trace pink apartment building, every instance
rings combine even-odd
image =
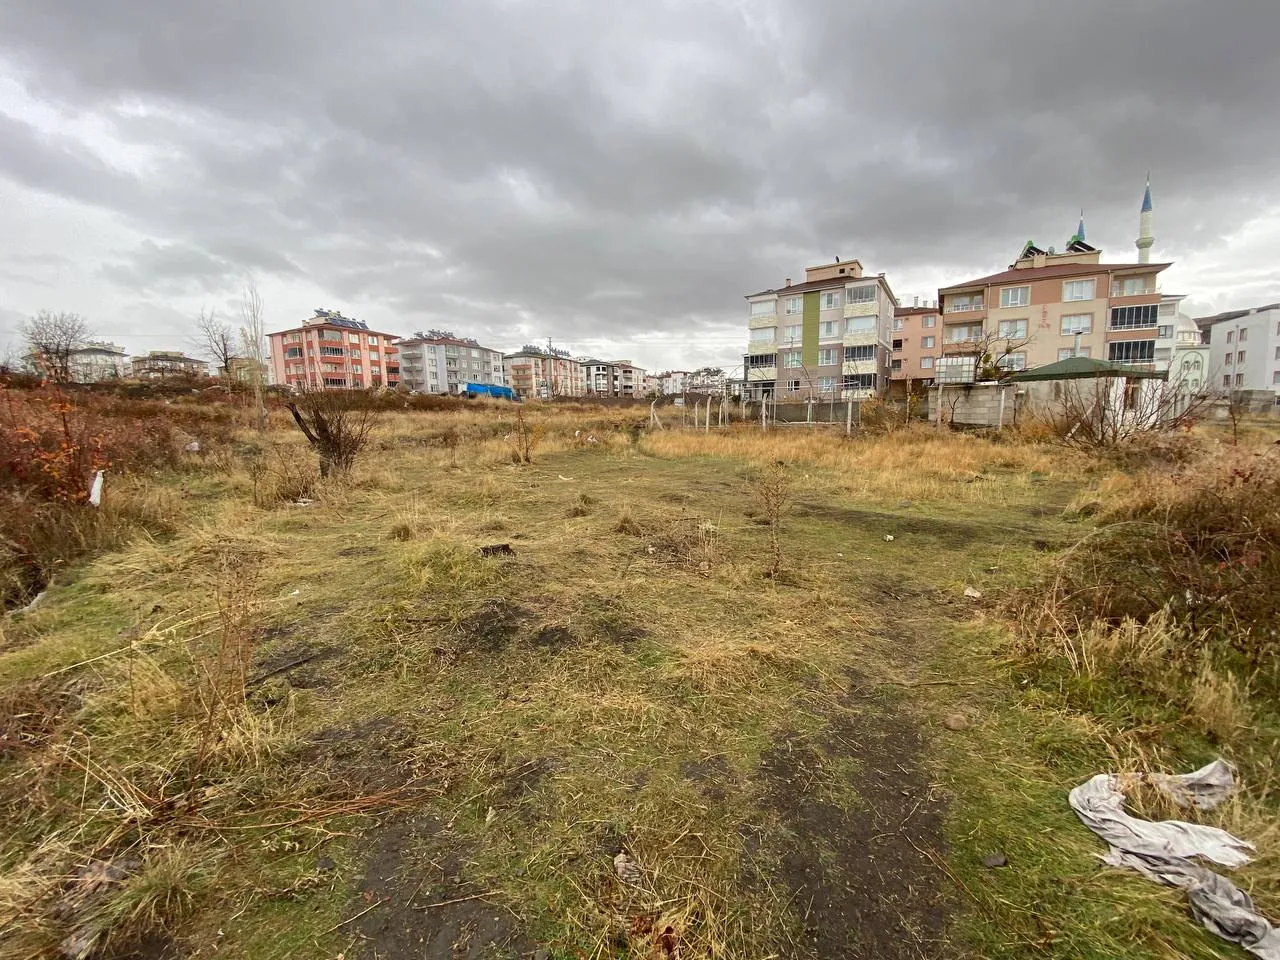
[[[302,326],[268,334],[270,366],[274,383],[297,388],[303,386],[328,389],[364,389],[385,386],[395,388],[400,382],[399,354],[394,342],[398,335],[372,331],[364,322],[345,317],[339,311],[317,310],[314,316],[303,321]]]

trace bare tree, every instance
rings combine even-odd
[[[42,311],[23,324],[23,335],[27,348],[38,371],[48,379],[58,383],[69,383],[73,378],[73,359],[77,348],[83,344],[90,334],[87,324],[79,314],[60,312]]]
[[[357,405],[357,395],[347,391],[327,390],[321,387],[305,387],[295,399],[287,405],[297,425],[319,457],[320,475],[325,477],[346,472],[366,445],[379,418],[377,412],[366,405]]]
[[[197,319],[197,335],[200,348],[209,355],[224,378],[229,377],[231,370],[231,361],[240,355],[240,343],[236,333],[230,325],[218,319],[214,310],[206,311],[202,308]]]
[[[249,377],[253,395],[255,427],[261,432],[266,430],[266,412],[263,403],[263,384],[265,372],[263,303],[255,282],[251,278],[244,287],[241,309],[241,326],[240,333],[243,352],[249,363]]]

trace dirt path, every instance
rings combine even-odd
[[[796,958],[941,958],[955,955],[944,935],[948,910],[941,871],[934,858],[943,852],[942,823],[944,805],[933,794],[920,766],[923,743],[919,727],[905,707],[876,694],[853,677],[854,685],[820,740],[785,739],[767,754],[762,765],[767,784],[766,802],[784,824],[781,878],[793,892],[793,909],[804,921],[803,942],[793,945]]]

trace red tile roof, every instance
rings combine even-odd
[[[1160,271],[1169,267],[1171,263],[1138,264],[1134,263],[1074,263],[1070,264],[1055,264],[1042,267],[1012,268],[999,273],[940,288],[939,293],[963,290],[973,287],[1002,284],[1016,281],[1044,279],[1126,271],[1137,272],[1144,270]]]

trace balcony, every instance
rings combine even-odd
[[[775,339],[769,340],[750,340],[748,344],[746,352],[750,354],[773,353],[777,353],[778,343]]]
[[[777,325],[777,315],[775,311],[767,314],[754,314],[749,317],[748,324],[749,329],[756,329],[775,326]]]
[[[747,382],[768,381],[772,382],[777,379],[777,366],[770,366],[768,367],[755,367],[747,369]]]
[[[879,303],[875,300],[851,303],[845,305],[843,315],[846,318],[865,316],[876,316],[879,312]]]
[[[1161,293],[1160,286],[1153,284],[1149,284],[1140,289],[1126,289],[1123,283],[1112,282],[1110,290],[1110,297],[1115,298],[1145,296],[1155,295]]]
[[[986,307],[983,299],[980,298],[975,300],[959,300],[954,302],[948,301],[945,307],[944,314],[968,314],[981,313],[985,311]]]

